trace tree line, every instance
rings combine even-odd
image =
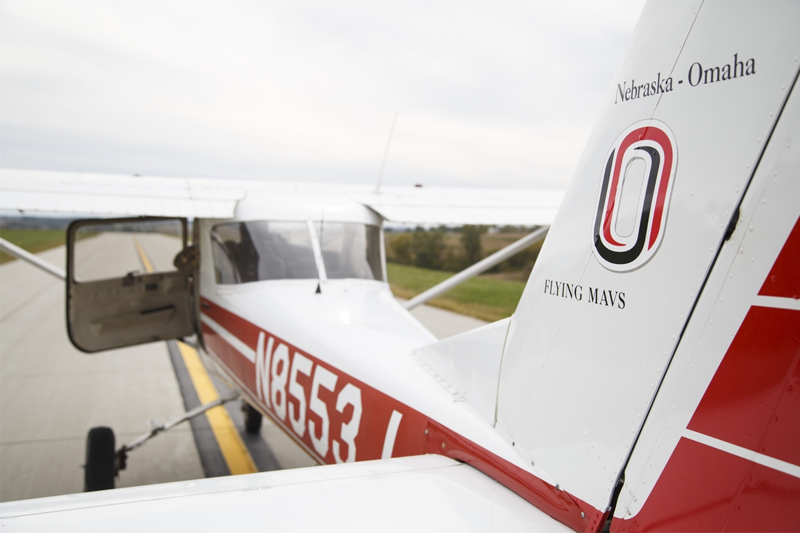
[[[435,229],[416,228],[412,231],[394,232],[386,232],[387,248],[387,260],[396,263],[430,269],[457,272],[466,268],[530,232],[531,228],[505,226],[490,234],[487,226],[475,225],[466,225],[459,228],[448,228],[443,226]],[[526,249],[493,268],[488,272],[505,272],[530,271],[538,255],[541,244],[538,243]]]

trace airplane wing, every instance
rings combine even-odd
[[[97,215],[134,216],[138,215],[222,218],[231,218],[237,202],[245,197],[245,191],[229,185],[194,179],[147,177],[124,175],[6,169],[0,169],[0,209],[15,210],[23,212],[77,213]]]
[[[170,216],[212,218],[233,218],[237,203],[251,193],[290,193],[339,196],[366,205],[390,222],[422,224],[550,225],[563,196],[563,191],[520,189],[480,189],[433,187],[384,187],[377,193],[372,186],[356,185],[275,182],[269,181],[160,177],[12,169],[0,169],[0,209],[27,212],[46,212],[120,216]]]
[[[0,504],[0,525],[17,531],[60,530],[111,530],[115,531],[174,530],[223,531],[227,530],[320,531],[545,531],[549,532],[572,531],[497,482],[468,465],[437,455],[420,456],[242,475],[20,501]]]
[[[387,187],[379,193],[373,192],[351,194],[352,198],[370,207],[388,221],[421,224],[427,223],[460,225],[465,224],[504,225],[550,225],[563,197],[563,191],[522,189],[471,189],[436,187],[427,188]]]

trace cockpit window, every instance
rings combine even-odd
[[[221,224],[214,227],[211,233],[216,282],[220,284],[235,284],[266,280],[293,279],[314,279],[319,278],[307,223],[301,222],[253,221]],[[328,279],[356,278],[382,280],[380,245],[380,228],[373,226],[355,223],[327,222],[314,224],[320,243]]]
[[[352,278],[382,280],[382,273],[380,253],[380,228],[373,226],[355,223],[323,222],[320,234],[320,242],[328,279],[341,279]]]
[[[217,225],[213,228],[211,234],[217,282],[223,284],[245,283],[255,281],[285,279],[310,279],[318,276],[307,225],[305,222],[279,222],[255,221]]]

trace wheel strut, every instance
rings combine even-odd
[[[227,395],[206,404],[196,407],[177,418],[160,425],[152,421],[148,421],[149,431],[129,443],[124,445],[114,452],[114,435],[111,428],[103,427],[92,428],[87,437],[84,491],[102,490],[114,488],[114,478],[118,476],[120,471],[126,469],[128,453],[138,448],[157,435],[166,432],[181,423],[203,414],[209,410],[239,398],[238,391],[233,391]]]

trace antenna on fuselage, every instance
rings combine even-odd
[[[386,146],[377,183],[375,190],[376,193],[380,192],[380,187],[382,178],[389,149],[390,146],[398,112],[395,111]]]

